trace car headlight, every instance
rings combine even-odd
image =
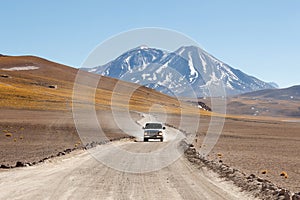
[[[147,132],[144,132],[144,135],[147,135]]]
[[[159,134],[160,136],[164,134],[162,132],[158,132],[158,136]]]

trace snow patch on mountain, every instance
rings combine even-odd
[[[39,69],[39,67],[33,66],[22,66],[18,67],[5,68],[1,68],[1,70],[8,71],[22,71],[35,70]]]
[[[274,88],[272,84],[267,83],[246,74],[237,69],[233,68],[214,57],[200,48],[193,46],[184,46],[173,52],[168,52],[142,45],[126,52],[114,60],[105,65],[83,70],[115,78],[140,84],[157,90],[166,94],[172,95],[189,96],[193,93],[200,97],[209,96],[213,93],[218,96],[218,93],[209,91],[213,88],[218,87],[218,91],[223,91],[228,95],[232,95],[244,93],[263,89]],[[224,97],[224,94],[219,95]]]
[[[196,79],[198,78],[198,73],[194,66],[193,61],[193,59],[190,51],[188,54],[188,63],[190,71],[190,75],[189,79],[191,83]]]

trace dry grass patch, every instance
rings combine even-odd
[[[11,137],[13,136],[12,133],[6,133],[5,136],[10,138]]]
[[[263,170],[262,169],[261,174],[267,174],[269,172],[267,170]]]
[[[281,176],[285,178],[288,178],[288,176],[287,172],[283,171],[280,173],[280,177]]]

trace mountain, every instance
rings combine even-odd
[[[280,87],[277,83],[273,82],[269,82],[270,86],[271,85],[275,88],[279,88]]]
[[[229,98],[227,102],[228,102],[227,107],[227,113],[231,114],[246,115],[274,116],[279,117],[295,117],[300,118],[300,86],[294,86],[289,88],[279,89],[272,89],[262,90],[244,94]]]
[[[270,86],[271,85],[275,88],[279,88],[279,85],[277,83],[273,82],[269,82]]]
[[[169,52],[144,46],[140,46],[126,52],[114,60],[104,65],[91,68],[85,68],[84,70],[102,75],[140,84],[157,90],[168,95],[191,97],[194,92],[197,97],[208,96],[224,96],[226,91],[226,95],[235,95],[265,89],[275,88],[272,84],[267,83],[248,75],[237,69],[233,68],[219,60],[200,48],[193,46],[184,46],[173,52]]]

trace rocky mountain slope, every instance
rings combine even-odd
[[[114,60],[104,65],[91,68],[86,68],[87,71],[127,81],[137,83],[152,88],[169,95],[173,95],[191,97],[195,95],[199,97],[208,96],[214,96],[235,95],[265,89],[274,88],[273,84],[267,83],[256,78],[248,75],[237,69],[235,69],[219,60],[200,48],[193,46],[184,46],[173,52],[169,52],[145,46],[140,46],[126,52]]]

